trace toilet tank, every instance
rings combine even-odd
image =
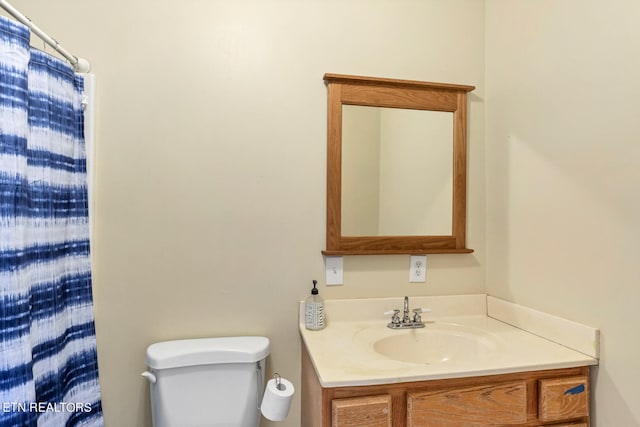
[[[270,343],[267,337],[247,336],[245,337],[225,337],[166,341],[153,344],[148,347],[145,361],[151,372],[142,374],[150,379],[150,391],[153,427],[258,427],[260,419],[259,406],[264,388],[264,362],[270,351]]]

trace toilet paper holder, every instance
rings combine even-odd
[[[265,388],[260,406],[260,411],[265,418],[272,421],[283,421],[288,415],[292,399],[295,389],[289,380],[282,378],[279,373],[275,373],[272,379],[269,380]]]
[[[284,384],[282,384],[281,377],[278,373],[274,373],[274,378],[276,382],[276,388],[281,391],[285,390],[286,388]]]
[[[256,396],[257,400],[256,404],[258,409],[261,409],[261,401],[264,396],[264,383],[260,381],[261,375],[260,376],[261,367],[258,362],[257,369],[258,373],[257,377],[258,381],[258,390],[263,390],[263,396]],[[282,382],[282,378],[279,373],[275,372],[273,378],[276,382],[276,386],[277,390],[282,391],[286,390],[286,386]]]

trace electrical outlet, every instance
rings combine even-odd
[[[417,256],[410,256],[410,267],[409,282],[426,282],[426,255],[421,255]]]
[[[326,276],[326,285],[343,285],[343,257],[339,256],[328,256],[325,258]]]

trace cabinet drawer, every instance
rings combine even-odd
[[[540,421],[545,422],[588,416],[589,412],[589,390],[588,377],[584,376],[576,377],[539,380],[539,399],[538,416]]]
[[[335,399],[332,400],[332,427],[391,427],[391,399],[390,395],[381,395],[379,396],[369,396],[353,398]]]
[[[526,384],[523,380],[515,382],[463,388],[449,389],[412,393],[408,394],[407,427],[434,427],[438,426],[457,427],[483,427],[495,425],[514,424],[521,424],[527,421]]]

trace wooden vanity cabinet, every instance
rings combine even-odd
[[[303,345],[302,354],[302,427],[486,427],[490,426],[511,427],[589,427],[589,366],[582,367],[485,376],[378,385],[325,388],[320,385],[307,352]]]

